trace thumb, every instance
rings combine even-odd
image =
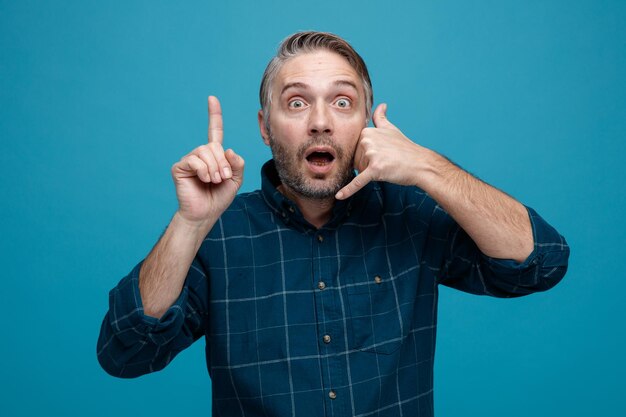
[[[228,149],[224,154],[232,170],[232,179],[236,180],[240,183],[243,177],[244,164],[244,159],[240,156],[235,153],[232,149]]]
[[[398,130],[387,118],[386,114],[387,110],[387,103],[380,103],[377,107],[372,117],[373,122],[375,127],[380,128],[391,128]]]

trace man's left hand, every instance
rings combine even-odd
[[[363,128],[355,151],[354,166],[359,173],[351,182],[337,192],[335,197],[340,200],[348,198],[362,188],[371,181],[383,181],[401,185],[419,185],[420,167],[427,166],[426,159],[432,157],[434,152],[413,142],[408,138],[394,125],[386,117],[387,105],[383,103],[378,106],[373,115],[374,128]]]

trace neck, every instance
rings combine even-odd
[[[294,192],[290,189],[282,184],[277,187],[278,191],[296,203],[304,218],[312,225],[318,229],[320,228],[330,220],[335,202],[334,196],[326,199],[313,199],[304,197]]]

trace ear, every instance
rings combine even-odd
[[[258,122],[261,135],[263,139],[263,141],[268,147],[269,145],[269,133],[265,125],[263,114],[263,110],[259,110],[258,113]]]

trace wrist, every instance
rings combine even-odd
[[[415,171],[414,184],[418,187],[430,194],[434,191],[440,189],[445,185],[447,180],[458,168],[446,158],[435,152],[427,148],[422,147],[420,160],[418,167]]]
[[[201,242],[209,232],[215,223],[217,219],[210,218],[199,220],[188,219],[179,211],[177,211],[171,220],[170,227],[180,231],[183,236],[187,236],[193,239],[197,242]]]

